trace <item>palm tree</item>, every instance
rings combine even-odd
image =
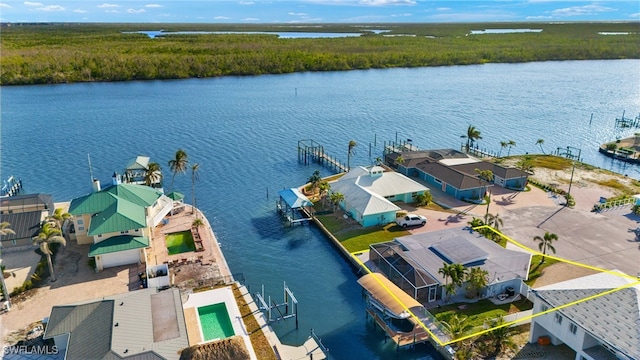
[[[204,221],[200,218],[195,218],[192,223],[191,226],[197,228],[204,226]]]
[[[479,354],[475,347],[475,339],[467,339],[469,340],[462,341],[458,343],[457,348],[455,354],[455,360],[472,360],[478,358]]]
[[[319,170],[315,170],[308,180],[309,185],[310,183],[311,189],[311,193],[315,195],[315,191],[319,186],[322,180]]]
[[[467,138],[466,148],[466,152],[468,153],[470,148],[473,144],[473,142],[483,138],[480,135],[480,131],[478,130],[473,126],[469,125],[466,136],[462,136]]]
[[[380,157],[376,157],[375,161],[375,165],[379,165],[378,166],[382,164],[382,158]]]
[[[476,296],[482,288],[483,289],[488,283],[488,277],[489,273],[485,270],[479,267],[474,267],[468,270],[466,279],[467,283],[467,289],[472,296],[472,298]]]
[[[332,203],[334,207],[334,212],[336,208],[344,199],[344,194],[343,194],[339,192],[332,192],[330,196],[331,203]]]
[[[544,140],[543,139],[539,139],[536,141],[536,145],[539,145],[541,150],[544,156],[545,155],[546,155],[543,149],[542,145],[544,144]]]
[[[559,236],[554,233],[550,233],[547,231],[542,238],[539,236],[535,236],[533,240],[535,241],[539,241],[539,248],[543,255],[542,259],[540,263],[544,263],[547,250],[551,250],[555,255],[556,251],[552,245],[553,241],[557,241]]]
[[[355,140],[350,140],[348,144],[348,158],[347,169],[350,170],[350,159],[352,155],[355,155],[355,148],[357,145],[357,144]]]
[[[405,160],[404,159],[400,154],[395,160],[394,162],[396,165],[400,165],[404,164]]]
[[[72,216],[71,214],[67,213],[61,208],[56,208],[53,215],[48,216],[44,221],[51,222],[59,229],[62,230],[62,228],[66,220],[70,219]]]
[[[198,171],[199,169],[199,165],[198,163],[194,163],[191,168],[192,189],[192,197],[193,201],[192,206],[192,213],[195,213],[197,219],[197,212],[195,211],[196,207],[195,185],[196,181],[198,181],[199,179],[199,175]]]
[[[472,329],[472,324],[466,321],[468,316],[462,315],[454,314],[446,321],[441,321],[442,324],[445,328],[451,335],[453,339],[457,339],[465,335],[465,333]]]
[[[502,149],[503,149],[509,146],[508,142],[504,141],[502,141],[500,142],[501,148],[499,153],[499,157],[501,157],[501,155]]]
[[[52,251],[50,249],[50,244],[57,243],[61,244],[62,246],[66,246],[66,241],[62,234],[61,230],[56,227],[53,222],[44,222],[39,234],[33,238],[33,244],[39,246],[42,253],[46,255],[47,257],[52,282],[56,281],[51,258]]]
[[[499,230],[499,229],[503,224],[503,220],[499,216],[499,214],[494,215],[490,214],[487,214],[488,216],[486,220],[486,224],[493,227],[495,230]]]
[[[1,222],[0,225],[0,236],[10,235],[11,234],[16,234],[14,233],[16,232],[9,227],[11,226],[9,222]]]
[[[442,274],[445,279],[445,291],[447,296],[446,301],[449,301],[450,296],[455,293],[456,287],[461,286],[466,274],[466,270],[462,264],[455,263],[449,264],[443,263],[443,267],[438,270],[438,274]],[[451,283],[447,282],[450,278]]]
[[[504,318],[501,316],[494,320],[490,323],[490,327],[495,329],[486,334],[492,344],[495,350],[495,355],[499,354],[506,348],[516,349],[516,345],[512,339],[512,336],[515,332],[514,328],[510,327],[511,326],[505,324]]]
[[[319,195],[322,200],[323,204],[323,206],[326,202],[326,196],[329,191],[331,187],[329,183],[327,181],[323,181],[319,184],[318,189],[319,187]]]
[[[188,161],[188,156],[186,152],[179,148],[175,154],[175,158],[169,161],[168,164],[173,174],[170,190],[174,189],[173,188],[175,177],[178,173],[185,173],[187,169]]]
[[[152,186],[155,184],[160,184],[163,177],[160,164],[155,162],[148,163],[148,165],[144,175],[144,181],[147,186]]]
[[[477,168],[474,170],[477,174],[479,183],[479,188],[482,187],[482,180],[484,180],[488,183],[492,182],[494,178],[494,175],[492,171],[487,169],[488,170],[481,170]],[[486,185],[483,192],[486,194],[487,190],[487,186]],[[484,197],[484,195],[480,196],[480,193],[478,197],[479,199]]]
[[[516,142],[512,140],[509,140],[508,143],[508,148],[509,146],[507,158],[508,156],[509,158],[511,149],[513,146],[516,146]]]

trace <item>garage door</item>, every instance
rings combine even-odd
[[[139,249],[132,249],[113,253],[103,254],[102,259],[103,268],[107,268],[112,267],[124,265],[135,264],[139,263]]]

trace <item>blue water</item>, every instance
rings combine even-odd
[[[511,153],[541,152],[535,141],[542,137],[545,151],[568,146],[580,148],[585,162],[638,177],[638,168],[602,156],[596,151],[599,143],[634,134],[635,129],[615,130],[614,118],[625,114],[634,118],[640,111],[640,60],[577,61],[293,74],[270,76],[117,83],[104,83],[9,87],[1,88],[1,178],[12,174],[23,180],[28,191],[50,193],[56,201],[66,201],[89,192],[91,187],[87,155],[91,155],[93,175],[106,184],[114,171],[122,171],[128,160],[142,153],[163,165],[166,191],[172,179],[166,163],[179,147],[185,149],[192,162],[200,163],[200,180],[196,186],[197,204],[209,218],[233,272],[243,273],[254,293],[263,284],[276,303],[282,300],[282,281],[286,281],[299,301],[300,330],[296,331],[293,321],[273,325],[286,343],[302,344],[313,327],[336,359],[370,359],[396,357],[395,347],[365,321],[364,303],[355,272],[314,226],[285,228],[275,213],[276,191],[304,183],[317,168],[326,176],[331,172],[316,165],[306,166],[297,162],[296,141],[310,138],[322,143],[327,151],[345,161],[349,139],[358,143],[352,164],[369,164],[381,154],[383,141],[409,138],[420,148],[459,147],[469,124],[481,130],[480,146],[499,152],[500,141],[515,140]],[[191,176],[177,175],[174,188],[185,193],[191,203]],[[414,351],[400,351],[398,359],[430,358],[428,347]]]
[[[312,32],[269,32],[259,31],[255,32],[245,31],[241,32],[225,31],[139,31],[135,32],[123,32],[126,33],[137,33],[144,34],[152,38],[175,35],[205,35],[210,34],[214,35],[237,34],[251,34],[274,35],[284,39],[303,38],[331,38],[354,37],[358,37],[362,35],[362,33],[334,33]]]

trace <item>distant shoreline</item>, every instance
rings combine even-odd
[[[276,25],[218,24],[73,24],[62,23],[42,24],[2,24],[3,53],[0,62],[3,71],[0,77],[0,85],[22,85],[202,78],[310,72],[422,67],[573,60],[595,60],[640,59],[640,22],[563,23],[467,23],[445,24],[440,23],[382,24],[280,24]],[[153,39],[135,32],[151,28],[173,31],[284,32],[363,33],[358,37],[284,39],[264,34],[189,34],[165,36]],[[539,29],[535,32],[506,32],[499,29]],[[483,29],[499,30],[474,35]]]

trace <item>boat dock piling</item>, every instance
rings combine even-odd
[[[331,168],[336,172],[348,172],[348,167],[335,158],[331,156],[324,151],[324,146],[311,139],[298,140],[298,160],[306,165],[308,165],[312,160]]]
[[[623,111],[621,118],[616,118],[615,121],[615,127],[618,128],[640,128],[640,114],[634,118],[625,118],[625,111]]]

